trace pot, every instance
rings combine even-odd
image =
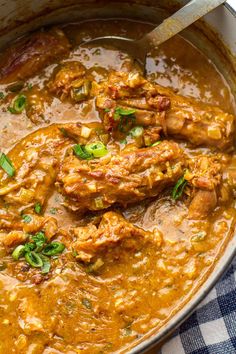
[[[85,1],[81,0],[43,0],[39,1],[33,0],[0,0],[0,46],[3,47],[15,38],[27,32],[48,24],[53,24],[70,21],[69,22],[94,18],[124,17],[144,20],[154,23],[158,23],[170,13],[177,9],[179,5],[184,5],[187,1],[172,1],[130,0],[123,0],[112,2],[89,0]],[[195,46],[199,47],[217,66],[228,82],[232,90],[233,95],[236,97],[236,5],[235,0],[228,0],[225,5],[220,7],[192,26],[184,31],[182,35],[192,42]],[[236,253],[236,241],[235,237],[228,241],[228,244],[222,252],[222,256],[218,260],[212,273],[204,282],[188,303],[166,324],[164,328],[157,333],[154,331],[143,337],[142,342],[130,351],[130,354],[144,353],[167,338],[173,330],[177,328],[194,310],[203,299],[226,270]]]

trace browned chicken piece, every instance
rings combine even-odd
[[[86,73],[86,69],[83,65],[76,61],[69,61],[59,65],[55,70],[55,72],[51,80],[47,84],[49,91],[57,96],[62,100],[69,96],[73,101],[78,102],[88,99],[90,94],[90,90],[91,82],[85,77]]]
[[[17,144],[8,154],[9,157],[15,169],[15,173],[14,178],[9,177],[1,168],[0,173],[0,197],[4,202],[8,203],[9,207],[13,206],[17,206],[20,212],[27,207],[33,207],[34,203],[38,202],[43,206],[51,191],[51,187],[54,183],[59,165],[58,161],[61,157],[63,151],[69,143],[68,141],[59,130],[57,126],[52,126],[42,129],[29,135]]]
[[[48,31],[40,31],[22,38],[16,42],[9,48],[8,48],[0,58],[0,84],[6,84],[18,80],[23,80],[28,78],[37,73],[45,67],[55,61],[69,54],[70,45],[62,30],[55,28]]]
[[[185,174],[185,179],[195,187],[200,189],[211,190],[215,189],[216,186],[220,184],[222,176],[221,175],[222,165],[220,162],[220,158],[215,155],[213,156],[198,156],[194,157],[187,162],[188,168],[187,172]]]
[[[79,144],[84,145],[88,143],[89,142],[100,141],[106,145],[107,145],[110,139],[109,135],[106,131],[105,132],[101,123],[90,124],[72,123],[66,123],[68,124],[64,124],[60,125],[60,129],[63,134],[68,137],[73,141]]]
[[[132,224],[124,219],[121,215],[115,212],[108,212],[103,215],[98,226],[91,224],[73,229],[73,233],[76,239],[71,246],[76,253],[76,259],[86,262],[90,262],[92,258],[102,251],[108,249],[125,242],[125,247],[133,249],[138,240],[140,246],[140,238],[144,241],[149,242],[153,242],[158,248],[161,244],[162,239],[160,231],[156,229],[153,232],[149,231],[144,231],[143,229],[136,227]]]
[[[215,189],[213,190],[198,190],[192,200],[189,207],[188,217],[191,219],[202,219],[206,217],[216,208],[217,204],[217,195]]]
[[[1,225],[1,218],[0,221],[0,231],[1,229],[5,232],[0,233],[1,237],[0,236],[0,241],[4,246],[9,248],[25,242],[28,238],[30,234],[35,233],[39,231],[44,231],[45,235],[48,240],[55,236],[58,230],[57,220],[54,218],[49,216],[45,217],[31,214],[28,214],[30,221],[26,223],[23,220],[16,217],[12,218],[11,231],[6,233],[6,230],[9,231],[8,225]]]
[[[107,208],[115,203],[125,206],[128,204],[142,200],[146,198],[156,196],[167,187],[174,184],[183,173],[183,167],[184,159],[182,155],[182,151],[175,142],[164,141],[157,146],[147,148],[139,149],[129,152],[124,151],[119,154],[109,154],[104,157],[97,160],[80,160],[74,156],[69,156],[61,163],[60,170],[58,177],[58,185],[61,192],[66,196],[65,205],[71,209],[83,212],[87,210],[99,210]]]
[[[214,146],[220,149],[225,149],[232,145],[234,129],[234,116],[221,110],[220,108],[201,103],[193,99],[184,97],[176,94],[170,89],[149,82],[142,77],[137,73],[114,72],[109,75],[108,81],[97,84],[93,84],[92,94],[96,97],[96,104],[101,113],[105,128],[109,131],[120,127],[121,119],[123,126],[130,121],[131,115],[124,112],[131,109],[135,110],[134,115],[133,124],[147,126],[153,125],[161,127],[165,135],[169,135],[179,139],[184,139],[195,145],[199,145]],[[123,112],[119,113],[122,108]]]
[[[217,189],[220,189],[220,185],[222,181],[222,166],[217,156],[198,156],[188,161],[188,168],[189,168],[185,174],[185,178],[194,188],[192,192],[191,201],[189,208],[189,218],[194,219],[201,219],[207,216],[214,210],[217,205],[218,199],[217,193]]]

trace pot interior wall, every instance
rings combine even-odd
[[[39,27],[66,22],[82,21],[94,18],[131,18],[155,24],[159,23],[182,4],[183,5],[187,1],[164,1],[156,3],[148,0],[140,0],[111,2],[90,0],[85,2],[68,0],[63,1],[48,1],[44,0],[39,2],[26,0],[22,1],[12,1],[0,4],[1,11],[0,20],[0,46],[3,47],[9,44],[9,42],[22,35]],[[235,96],[236,88],[236,64],[235,59],[231,54],[229,49],[224,45],[215,32],[210,29],[206,22],[202,21],[198,21],[197,23],[181,33],[185,38],[189,40],[210,58],[222,73],[231,87],[232,91]]]

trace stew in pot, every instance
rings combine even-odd
[[[165,324],[191,297],[213,268],[234,230],[236,215],[234,197],[236,181],[236,157],[233,142],[235,131],[235,104],[227,83],[210,60],[182,37],[177,36],[149,54],[145,75],[131,57],[111,47],[79,46],[80,40],[109,34],[136,37],[150,30],[152,25],[125,20],[98,20],[40,30],[19,39],[2,52],[0,59],[0,253],[0,353],[50,354],[55,353],[81,354],[124,353],[150,333],[159,331]]]

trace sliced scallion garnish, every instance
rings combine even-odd
[[[160,141],[158,141],[154,143],[151,145],[153,147],[158,145],[162,142]]]
[[[13,114],[18,114],[23,113],[21,112],[25,109],[26,103],[26,96],[25,96],[21,94],[14,100],[13,105],[8,107],[8,111]]]
[[[181,197],[184,189],[187,183],[187,182],[184,177],[183,175],[177,182],[172,191],[172,198],[176,200]]]
[[[38,201],[36,204],[35,202],[34,209],[37,214],[41,214],[42,210],[42,206]]]
[[[115,110],[114,119],[116,120],[120,118],[120,116],[128,116],[135,115],[133,114],[137,111],[134,109],[127,109],[119,107],[116,107]]]
[[[65,245],[63,243],[54,241],[47,245],[42,252],[44,255],[49,256],[53,256],[59,254],[63,252],[65,248]]]
[[[30,215],[24,214],[21,216],[24,222],[26,223],[30,223],[32,219],[32,217]]]
[[[16,247],[12,253],[12,256],[14,260],[19,260],[19,258],[20,258],[24,255],[25,251],[25,247],[24,245],[20,245]]]
[[[43,262],[43,264],[41,268],[41,270],[42,274],[46,274],[49,273],[51,266],[51,264],[49,258],[41,254],[40,255],[40,256]]]
[[[96,142],[89,144],[85,145],[85,149],[89,154],[94,156],[95,157],[101,157],[105,156],[108,152],[107,148],[106,147],[103,143],[99,141],[100,142]]]
[[[73,146],[73,148],[75,155],[81,159],[86,160],[90,159],[94,156],[92,154],[87,151],[86,151],[84,146],[79,144],[77,144]]]
[[[29,252],[28,251],[25,255],[25,259],[28,264],[35,268],[41,268],[43,265],[43,261],[40,256],[40,255],[33,251]]]
[[[131,136],[135,138],[135,137],[139,137],[143,135],[144,130],[143,127],[139,126],[135,126],[137,127],[132,128],[130,131]]]
[[[13,177],[15,173],[15,169],[11,161],[6,154],[2,153],[1,152],[0,159],[0,165],[3,170],[11,177]]]

